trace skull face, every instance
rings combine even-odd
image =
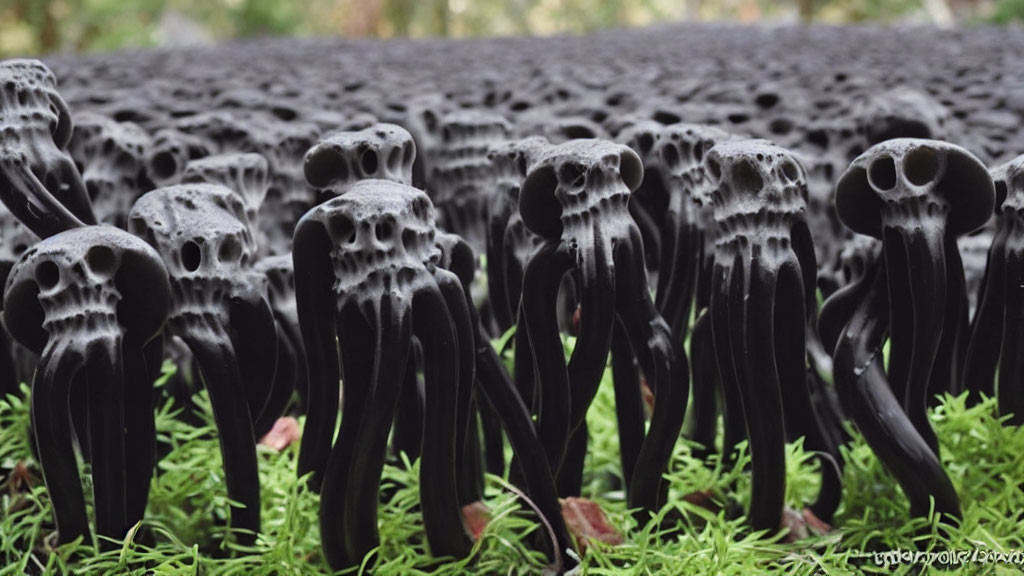
[[[268,163],[262,155],[251,153],[240,153],[211,156],[189,162],[182,177],[183,183],[206,183],[219,185],[237,192],[244,200],[247,219],[255,234],[258,211],[266,195],[268,187]]]
[[[94,208],[101,221],[124,228],[127,215],[133,202],[150,184],[145,176],[145,152],[151,143],[148,134],[135,124],[127,123],[121,124],[99,114],[84,113],[77,118],[77,124],[69,146],[69,151],[78,164],[83,167],[82,177]]]
[[[421,191],[393,182],[381,180],[363,180],[350,185],[344,194],[316,207],[304,216],[299,226],[319,225],[328,235],[332,246],[331,255],[336,279],[334,289],[341,301],[351,295],[361,295],[395,291],[404,292],[432,280],[424,265],[436,256],[434,220],[434,209],[426,195]]]
[[[737,245],[787,246],[793,225],[806,218],[807,192],[806,176],[803,168],[791,153],[765,140],[738,140],[717,145],[708,152],[706,162],[708,171],[714,184],[709,194],[703,195],[702,202],[711,204],[719,230],[716,246],[725,247]]]
[[[77,169],[69,156],[62,151],[71,136],[72,124],[66,104],[57,92],[54,76],[42,63],[32,60],[12,60],[0,63],[0,195],[11,210],[28,226],[38,234],[48,236],[74,225],[96,223],[88,197]]]
[[[841,220],[856,232],[881,238],[883,225],[918,226],[923,220],[938,226],[947,226],[954,235],[962,235],[984,224],[993,213],[995,202],[994,186],[988,171],[977,158],[959,146],[939,141],[911,139],[894,139],[874,146],[856,159],[840,180],[836,189],[836,206]]]
[[[511,132],[511,127],[505,119],[499,115],[475,111],[462,111],[449,114],[442,119],[438,132],[440,136],[438,145],[427,154],[425,159],[428,170],[428,187],[435,202],[461,202],[490,192],[489,182],[491,177],[487,155],[489,146],[507,139]]]
[[[101,226],[72,229],[42,241],[27,250],[13,268],[7,282],[5,301],[5,322],[13,337],[39,354],[48,341],[73,335],[68,341],[84,347],[90,343],[115,337],[126,331],[145,341],[160,328],[167,314],[168,299],[167,272],[155,251],[138,238],[113,227]]]
[[[228,319],[223,300],[236,294],[247,294],[255,286],[265,292],[265,279],[250,267],[253,258],[252,239],[242,198],[227,188],[208,184],[188,184],[159,189],[146,194],[136,202],[129,217],[129,230],[143,238],[157,249],[168,269],[175,295],[171,321],[173,326],[191,319],[193,315],[211,314],[227,325]]]
[[[668,181],[692,198],[701,198],[710,192],[711,180],[708,174],[704,159],[708,152],[716,145],[736,139],[734,135],[710,126],[680,123],[665,127],[656,143],[652,147],[651,153]]]
[[[496,182],[498,193],[503,196],[514,205],[518,204],[520,187],[527,174],[528,169],[551,145],[544,137],[530,137],[494,145],[489,148],[487,156],[491,165],[491,170]]]
[[[572,241],[580,242],[592,235],[594,226],[608,226],[608,237],[626,234],[627,230],[613,228],[633,225],[627,205],[631,191],[636,189],[643,180],[643,165],[635,152],[624,146],[600,140],[575,140],[551,148],[530,169],[520,195],[520,211],[523,221],[530,230],[546,239],[557,240],[564,235]]]
[[[15,144],[23,140],[40,140],[32,144],[43,145],[49,141],[58,148],[66,147],[72,131],[72,123],[66,104],[56,90],[56,79],[47,67],[37,60],[9,60],[0,64],[0,125],[3,129],[4,156],[14,153]]]
[[[407,185],[412,184],[412,172],[416,151],[411,134],[402,127],[391,124],[376,124],[363,130],[336,132],[328,135],[305,155],[305,178],[310,185],[321,190],[321,196],[332,196],[341,194],[344,187],[355,181],[365,179],[377,179],[388,180]]]

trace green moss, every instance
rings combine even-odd
[[[687,442],[678,443],[668,476],[672,499],[660,515],[683,513],[684,522],[672,536],[635,527],[622,494],[612,386],[608,370],[587,420],[591,436],[584,481],[584,495],[600,503],[613,523],[627,535],[625,544],[615,547],[598,545],[585,552],[581,574],[827,574],[892,573],[892,568],[876,566],[873,552],[891,549],[1014,551],[1024,549],[1024,457],[1024,430],[1002,425],[993,399],[967,409],[964,397],[944,397],[931,414],[941,443],[943,461],[961,495],[964,518],[960,527],[937,532],[933,520],[908,521],[908,501],[857,433],[846,451],[845,493],[833,533],[793,543],[751,532],[742,517],[732,518],[687,503],[681,496],[697,491],[709,491],[727,509],[747,506],[749,486],[745,455],[733,466],[695,461]],[[196,400],[203,424],[197,428],[176,420],[169,405],[158,410],[157,425],[161,440],[172,446],[153,482],[147,518],[117,549],[101,553],[75,543],[53,550],[47,543],[53,528],[49,501],[29,449],[27,401],[12,397],[0,401],[0,465],[7,471],[20,463],[34,474],[29,489],[15,488],[10,477],[0,491],[0,575],[32,573],[259,575],[321,574],[329,572],[319,549],[318,500],[295,475],[298,445],[277,453],[263,447],[259,449],[264,531],[250,550],[238,550],[225,533],[228,507],[208,397],[202,392]],[[502,478],[487,477],[487,503],[494,517],[468,560],[441,562],[430,557],[418,508],[418,463],[395,462],[385,467],[381,491],[392,494],[379,510],[381,545],[368,559],[377,575],[440,574],[537,574],[543,570],[544,558],[530,545],[541,529]],[[787,447],[788,505],[798,509],[814,498],[818,486],[816,459],[798,443]],[[978,564],[950,572],[1018,573],[1019,567]],[[908,573],[912,567],[903,564],[896,573]],[[144,533],[153,546],[142,545]]]

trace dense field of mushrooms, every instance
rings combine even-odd
[[[1002,551],[1024,548],[1024,433],[1024,155],[1024,34],[1010,30],[713,27],[621,31],[576,38],[393,42],[265,41],[208,48],[0,62],[0,256],[4,288],[0,360],[0,477],[3,483],[0,572],[318,573],[322,571],[532,573],[540,571],[710,573],[880,569],[871,552],[972,547]]]

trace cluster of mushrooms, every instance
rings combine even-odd
[[[322,548],[332,569],[356,566],[378,545],[377,516],[382,468],[399,451],[420,462],[421,509],[430,550],[436,556],[465,557],[473,546],[460,511],[483,498],[484,472],[505,474],[531,499],[552,537],[536,541],[560,571],[577,561],[558,499],[581,495],[588,442],[587,415],[610,357],[625,494],[641,527],[667,502],[670,458],[681,437],[694,441],[699,457],[733,460],[740,441],[750,444],[750,526],[773,533],[783,525],[786,442],[799,439],[821,459],[821,490],[801,516],[829,524],[841,501],[845,423],[851,421],[902,486],[916,517],[934,510],[955,523],[960,505],[925,412],[938,393],[969,391],[971,402],[992,394],[1013,425],[1024,422],[1024,160],[1020,33],[813,28],[783,29],[690,27],[565,38],[446,42],[265,41],[212,48],[1,62],[0,74],[0,268],[4,282],[0,393],[30,380],[33,436],[62,543],[94,534],[117,540],[143,517],[157,460],[154,381],[167,359],[181,368],[159,393],[172,395],[188,419],[191,395],[205,387],[215,413],[233,529],[247,542],[261,531],[256,443],[285,412],[306,414],[297,471],[319,495]],[[96,518],[88,520],[75,453],[90,461]],[[515,327],[512,374],[490,342]],[[561,343],[566,332],[576,338],[568,360]]]

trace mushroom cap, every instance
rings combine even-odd
[[[629,147],[602,140],[585,139],[570,141],[550,148],[529,168],[527,176],[521,188],[519,208],[524,224],[534,233],[549,240],[558,240],[562,231],[561,215],[567,198],[560,191],[564,186],[573,184],[567,181],[567,174],[581,176],[592,170],[616,173],[619,179],[630,192],[636,190],[643,181],[644,168],[639,156]]]
[[[964,148],[943,141],[904,138],[885,141],[872,147],[856,158],[837,183],[835,195],[836,208],[841,221],[853,231],[878,238],[882,237],[882,223],[881,214],[887,203],[915,198],[938,200],[948,205],[947,228],[953,235],[960,236],[981,227],[993,214],[996,196],[993,181],[987,169],[980,160]]]
[[[990,170],[994,182],[996,193],[996,212],[1001,213],[1006,210],[1011,210],[1024,213],[1024,155],[1021,155]]]

